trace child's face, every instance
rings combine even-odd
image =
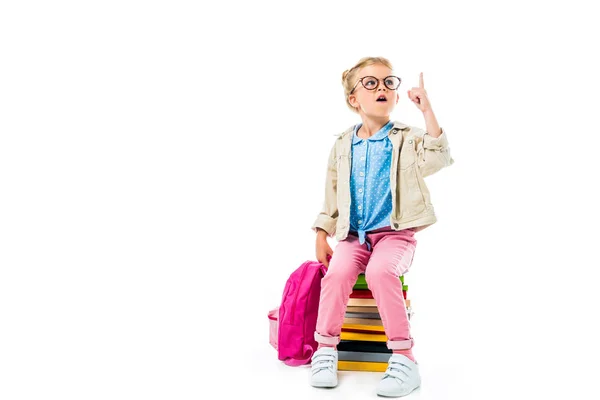
[[[394,75],[391,69],[381,64],[374,64],[365,67],[359,70],[355,84],[360,79],[369,76],[379,79],[379,82],[368,79],[363,80],[364,85],[369,86],[369,80],[377,87],[373,90],[368,90],[359,81],[349,98],[349,103],[358,108],[359,114],[374,117],[388,117],[399,100],[399,96],[397,90],[390,90],[383,82],[384,78]],[[377,101],[382,95],[386,97],[386,101]]]

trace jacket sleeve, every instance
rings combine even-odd
[[[433,174],[445,167],[452,165],[454,161],[451,155],[446,132],[441,127],[441,134],[436,138],[433,137],[426,132],[417,138],[417,156],[418,166],[422,176],[425,177]]]
[[[337,196],[337,163],[336,148],[335,143],[330,152],[327,167],[325,185],[325,197],[322,208],[311,228],[313,231],[317,232],[317,228],[320,228],[326,231],[330,237],[334,237],[336,230],[336,225],[338,217]]]

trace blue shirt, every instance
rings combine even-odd
[[[352,162],[350,182],[351,199],[350,218],[350,230],[358,233],[360,245],[365,243],[365,232],[390,225],[390,216],[392,208],[392,202],[390,184],[390,172],[393,147],[388,135],[389,130],[393,127],[393,121],[390,121],[376,133],[367,139],[358,138],[357,133],[362,123],[357,124],[354,129],[352,143]],[[367,242],[369,250],[371,245]]]

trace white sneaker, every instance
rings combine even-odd
[[[407,395],[420,386],[421,382],[418,365],[407,357],[400,354],[393,354],[390,358],[388,367],[377,388],[377,395],[387,397],[399,397]]]
[[[337,378],[338,358],[338,353],[336,349],[331,347],[322,347],[313,354],[311,361],[311,375],[310,382],[313,387],[324,387],[328,388],[337,386],[338,382]]]

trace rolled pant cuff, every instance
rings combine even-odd
[[[333,337],[329,337],[321,335],[315,331],[314,336],[315,341],[316,341],[321,344],[330,345],[336,345],[340,342],[340,338],[339,336]]]
[[[411,338],[411,339],[395,341],[388,341],[387,344],[388,349],[395,350],[406,350],[411,349],[414,345],[414,339]]]

